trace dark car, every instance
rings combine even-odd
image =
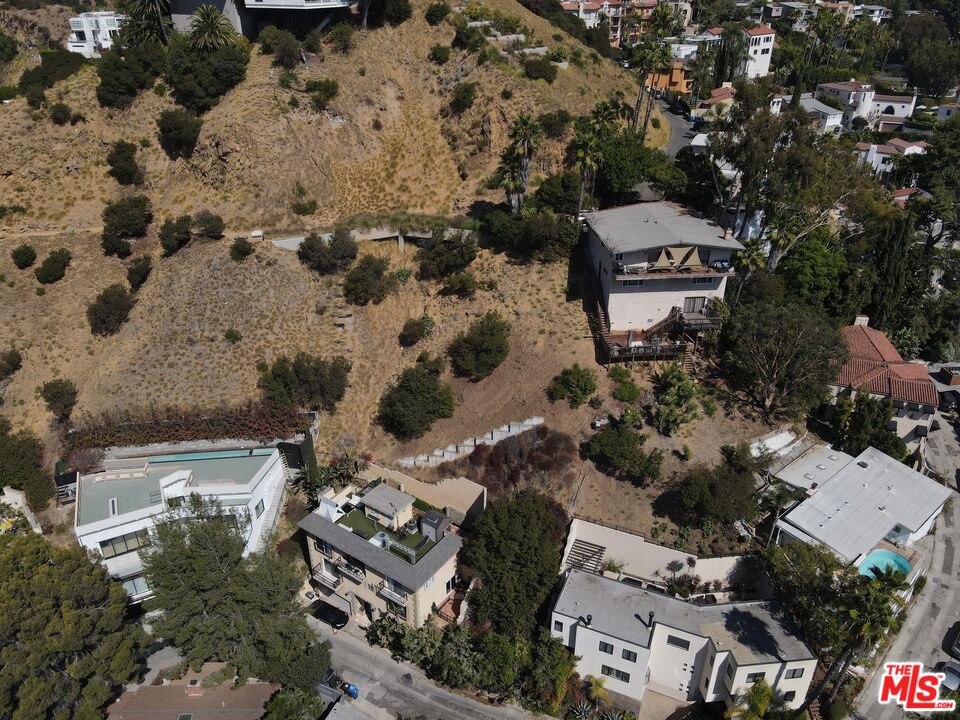
[[[346,626],[349,620],[348,614],[342,610],[322,600],[318,600],[313,604],[312,609],[314,616],[320,620],[330,625],[335,629],[341,629]]]
[[[956,410],[958,406],[956,391],[945,391],[940,393],[940,398],[939,409],[943,412],[948,412]]]
[[[690,106],[685,101],[678,99],[670,106],[669,110],[674,114],[686,117],[690,115]]]

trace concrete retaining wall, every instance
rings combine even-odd
[[[491,430],[483,436],[466,439],[457,444],[452,444],[444,448],[435,450],[429,455],[424,454],[413,457],[400,458],[397,462],[403,467],[435,466],[445,462],[458,459],[469,454],[479,445],[492,445],[502,440],[516,435],[543,424],[543,417],[535,416],[519,422],[512,422]]]

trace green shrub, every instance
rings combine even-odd
[[[224,333],[224,339],[231,344],[235,344],[242,340],[242,334],[238,331],[232,327],[227,329]]]
[[[309,52],[320,55],[322,60],[322,48],[323,36],[322,31],[315,28],[308,33],[303,44],[305,49]]]
[[[476,98],[476,83],[460,83],[454,88],[453,97],[450,103],[451,110],[456,114],[461,114],[473,106]]]
[[[22,92],[27,102],[28,106],[34,109],[38,109],[42,107],[46,101],[45,93],[42,87],[38,85],[33,85],[28,87]]]
[[[225,230],[225,224],[221,216],[215,214],[208,210],[204,209],[195,213],[192,219],[193,230],[196,235],[204,238],[214,240],[222,238]]]
[[[53,87],[55,83],[70,77],[87,62],[83,56],[63,49],[54,49],[40,51],[41,64],[23,72],[19,81],[19,89],[22,94],[26,94],[30,88],[48,89]]]
[[[534,80],[543,79],[548,83],[552,84],[556,77],[558,71],[556,66],[549,61],[543,58],[530,58],[524,62],[524,71],[527,77]]]
[[[201,119],[184,110],[164,110],[157,120],[159,143],[170,159],[187,158],[191,156],[196,145],[202,125]]]
[[[424,240],[417,254],[420,276],[425,279],[440,278],[465,270],[475,258],[477,253],[476,242],[471,234],[459,231],[455,231],[439,228],[433,231],[431,238]]]
[[[270,365],[261,362],[257,367],[260,377],[258,386],[263,392],[266,400],[276,407],[301,407],[332,412],[345,393],[351,363],[341,356],[326,360],[301,352],[291,359],[283,354]]]
[[[388,264],[386,260],[367,255],[361,258],[353,268],[346,274],[344,282],[344,298],[352,304],[364,306],[370,303],[377,304],[383,301],[396,285],[397,281],[395,277],[387,274]]]
[[[643,447],[647,437],[635,431],[622,422],[617,422],[592,436],[588,445],[588,451],[599,468],[612,476],[627,480],[641,487],[660,477],[663,455],[661,450],[655,449],[648,453],[644,452]]]
[[[353,28],[348,22],[339,22],[330,29],[327,38],[338,52],[345,54],[351,50],[353,42]]]
[[[371,7],[371,14],[375,24],[382,24],[384,21],[394,27],[398,26],[407,20],[412,16],[412,8],[409,0],[378,0],[377,4]]]
[[[127,319],[129,314],[135,303],[133,296],[122,284],[114,284],[103,290],[87,308],[87,316],[92,334],[104,336],[115,334]]]
[[[549,50],[544,57],[549,61],[558,63],[566,61],[568,57],[566,49],[562,47],[554,47]]]
[[[51,479],[43,470],[43,445],[35,435],[26,431],[11,433],[10,423],[0,418],[0,486],[7,486],[24,491],[29,505],[35,511],[44,509],[55,492],[54,484]]]
[[[192,237],[192,233],[193,219],[188,215],[184,215],[174,219],[167,218],[160,227],[159,234],[159,240],[165,255],[169,256],[174,254],[188,244]]]
[[[230,258],[237,262],[242,262],[247,257],[255,252],[254,246],[245,238],[236,238],[232,244],[230,250]]]
[[[431,3],[428,7],[425,13],[425,20],[432,26],[437,26],[450,14],[451,8],[449,4],[443,1]]]
[[[107,156],[107,161],[110,169],[107,173],[123,185],[138,185],[143,182],[144,177],[143,172],[136,160],[137,147],[132,143],[120,140],[116,142]]]
[[[0,31],[0,64],[9,62],[16,57],[18,48],[17,42],[15,38]]]
[[[31,246],[27,244],[20,244],[11,251],[11,258],[18,269],[27,269],[33,265],[37,257],[35,249]]]
[[[115,254],[120,257],[125,257],[130,254],[128,240],[144,237],[148,227],[153,218],[149,199],[143,195],[136,195],[121,199],[107,206],[102,213],[104,225],[102,236],[102,244],[107,254]]]
[[[312,199],[302,199],[300,200],[294,200],[291,204],[291,209],[296,215],[303,216],[315,214],[318,208],[318,204],[316,200]]]
[[[295,67],[301,61],[301,44],[291,32],[282,29],[278,34],[274,48],[274,62],[281,67],[289,69]]]
[[[14,348],[0,352],[0,380],[8,378],[22,367],[22,356],[20,352]]]
[[[273,54],[279,41],[282,31],[274,25],[267,25],[261,29],[257,37],[257,42],[261,45],[261,54]]]
[[[133,292],[135,292],[141,288],[146,281],[152,271],[152,259],[148,256],[140,256],[133,260],[127,271],[127,279]]]
[[[449,59],[451,51],[451,47],[441,44],[437,44],[431,47],[428,58],[436,64],[441,65],[445,64]]]
[[[473,273],[467,271],[463,271],[448,276],[444,281],[442,292],[446,295],[453,295],[465,299],[473,297],[480,286]]]
[[[917,578],[914,585],[913,592],[915,596],[920,594],[923,590],[927,583],[927,579],[926,575],[922,575]]]
[[[622,383],[631,379],[631,373],[627,368],[620,366],[614,366],[608,371],[608,375],[615,383]]]
[[[377,420],[381,426],[399,440],[404,441],[420,437],[426,433],[437,419],[452,417],[454,408],[454,399],[450,386],[441,382],[436,368],[427,363],[418,362],[416,366],[403,371],[395,384],[388,388],[379,402]]]
[[[305,91],[311,94],[311,103],[314,109],[318,112],[326,110],[330,102],[337,96],[339,89],[337,81],[331,79],[309,80],[305,87]]]
[[[466,23],[461,22],[457,24],[455,36],[452,42],[452,47],[465,50],[469,52],[477,52],[483,48],[487,43],[485,38],[478,28],[466,26]]]
[[[18,92],[17,88],[13,86],[0,85],[0,102],[14,99],[17,96]]]
[[[654,129],[660,129],[661,125],[661,122],[659,118],[655,117],[651,119],[651,124]]]
[[[547,391],[550,402],[566,399],[571,408],[578,408],[591,397],[597,388],[597,379],[596,372],[589,368],[584,368],[577,364],[563,369],[560,374],[554,377]]]
[[[202,114],[217,104],[222,96],[244,79],[249,58],[245,45],[228,46],[217,50],[209,51],[196,50],[190,46],[188,34],[174,36],[169,43],[166,80],[177,103],[196,114]]]
[[[406,347],[410,347],[429,335],[435,326],[435,323],[429,315],[425,314],[418,318],[413,318],[409,319],[405,322],[398,339],[401,346]]]
[[[612,394],[615,399],[627,403],[634,403],[640,398],[640,390],[636,384],[629,380],[619,384],[614,390]]]
[[[51,252],[44,260],[39,267],[34,270],[37,281],[43,284],[51,284],[56,282],[63,278],[66,270],[70,263],[71,259],[71,255],[69,251],[63,248]]]
[[[458,334],[448,348],[448,353],[451,359],[453,369],[456,374],[477,381],[489,376],[506,358],[509,352],[509,334],[510,326],[497,312],[490,312],[470,325],[468,332]]]
[[[13,205],[0,205],[0,220],[10,215],[17,213],[23,214],[26,213],[26,208],[18,204]]]
[[[77,395],[77,389],[73,383],[65,379],[54,379],[44,384],[41,388],[40,394],[45,403],[48,410],[53,414],[57,421],[62,423],[69,419],[71,413],[76,403]]]
[[[332,274],[345,271],[357,256],[357,244],[353,241],[349,230],[343,229],[336,229],[329,241],[325,242],[320,236],[314,233],[305,238],[298,249],[298,257],[302,263],[312,270],[321,274]]]
[[[62,102],[58,102],[51,106],[49,111],[51,121],[58,126],[62,126],[70,122],[71,116],[71,110],[68,105]]]
[[[503,88],[500,93],[501,99],[506,100],[510,100],[513,96],[513,91],[508,88]]]
[[[555,139],[561,137],[569,126],[572,119],[570,113],[563,109],[545,113],[539,115],[538,120],[546,136]]]
[[[125,108],[130,106],[139,92],[153,86],[156,79],[163,71],[166,61],[166,49],[157,42],[146,42],[120,49],[118,44],[110,51],[104,52],[96,67],[100,81],[96,92],[99,104],[105,107]],[[165,87],[158,85],[153,88],[158,95],[167,91]]]

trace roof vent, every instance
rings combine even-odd
[[[114,497],[109,499],[108,504],[108,511],[110,517],[114,517],[119,514],[118,507],[118,499]]]
[[[586,617],[586,625],[589,626],[592,624],[592,614],[588,614]]]
[[[868,467],[868,463],[864,461],[858,461],[857,465],[863,468],[867,468]]]
[[[821,470],[825,470],[827,469],[826,465],[820,464],[819,463],[816,467]]]
[[[837,461],[838,459],[839,458],[835,455],[831,455],[829,456],[828,456],[831,461]]]

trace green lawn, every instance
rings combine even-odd
[[[384,532],[394,541],[416,552],[416,559],[419,560],[435,543],[425,538],[419,532],[411,534],[398,534],[391,531],[382,525],[368,518],[358,507],[340,519],[339,524],[354,530],[360,530],[370,537],[379,532]],[[401,557],[406,557],[400,553],[394,553]]]

